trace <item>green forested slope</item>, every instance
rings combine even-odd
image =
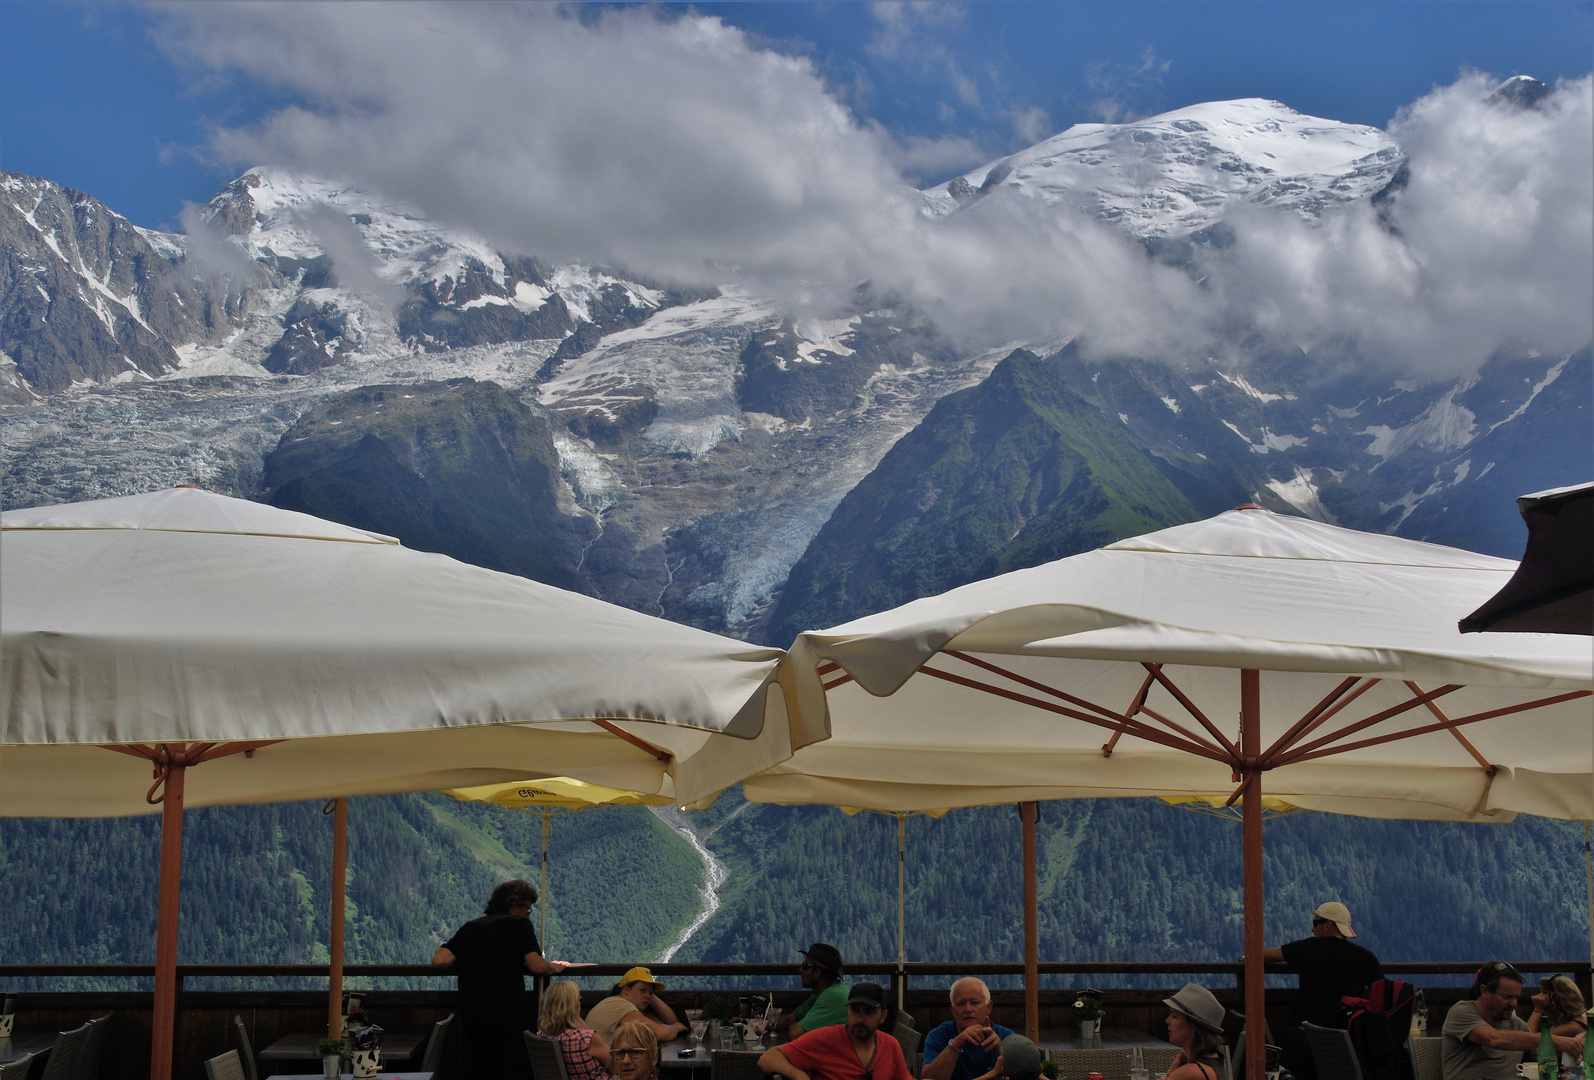
[[[983,383],[943,398],[842,501],[793,569],[770,620],[769,642],[787,645],[802,630],[831,625],[1002,572],[1028,567],[1202,516],[1181,484],[1201,486],[1133,444],[1094,406],[1066,386],[1056,365],[1019,349],[1001,361]]]
[[[1326,899],[1341,899],[1351,907],[1365,944],[1388,960],[1466,960],[1490,957],[1570,959],[1588,950],[1582,823],[1523,818],[1509,826],[1375,820],[1306,813],[1269,821],[1265,832],[1268,943],[1307,935],[1311,910]],[[1044,802],[1038,831],[1041,957],[1050,960],[1144,961],[1234,959],[1242,953],[1240,824],[1143,799]],[[751,806],[729,817],[740,797],[728,794],[713,811],[729,818],[707,843],[732,869],[724,906],[677,958],[710,961],[786,961],[811,940],[830,940],[850,959],[886,961],[896,954],[896,827],[893,819],[865,813],[851,818],[832,808]],[[907,959],[1019,961],[1022,940],[1020,829],[1015,808],[1010,806],[953,811],[940,820],[914,817],[907,823]]]
[[[347,958],[351,962],[425,962],[456,926],[478,914],[493,885],[511,875],[538,881],[542,822],[536,817],[432,794],[363,798],[350,801]],[[180,962],[323,962],[327,954],[332,819],[312,803],[191,809],[186,817]],[[0,826],[0,956],[6,962],[149,962],[153,959],[159,818],[2,820]],[[690,846],[645,809],[620,807],[562,816],[552,824],[548,953],[562,958],[619,962],[650,958],[664,948],[699,909],[703,862]],[[614,903],[612,893],[621,882],[648,902]],[[124,989],[125,981],[94,983]]]

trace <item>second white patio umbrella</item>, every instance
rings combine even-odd
[[[1498,590],[1516,567],[1506,560],[1244,508],[1214,518],[1123,541],[1092,552],[976,583],[829,629],[802,634],[791,650],[804,716],[827,715],[833,737],[744,782],[744,794],[755,801],[912,810],[1072,797],[1197,795],[1244,801],[1247,1011],[1262,1009],[1261,824],[1263,790],[1296,806],[1369,816],[1501,820],[1519,812],[1581,820],[1594,814],[1594,655],[1588,639],[1550,635],[1458,634],[1455,621]]]

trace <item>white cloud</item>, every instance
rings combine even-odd
[[[597,11],[556,6],[271,4],[168,7],[169,48],[209,70],[240,74],[292,91],[305,105],[277,112],[256,129],[218,129],[213,146],[238,164],[277,163],[315,174],[367,182],[443,221],[481,233],[503,249],[558,260],[606,261],[654,276],[710,282],[734,266],[742,281],[802,305],[825,306],[867,279],[916,300],[953,331],[992,342],[1058,332],[1086,334],[1098,350],[1174,356],[1204,348],[1225,329],[1254,328],[1310,343],[1337,342],[1388,354],[1415,372],[1465,369],[1508,342],[1572,349],[1590,336],[1590,80],[1564,86],[1538,111],[1509,111],[1483,103],[1491,84],[1480,76],[1434,92],[1402,113],[1391,129],[1411,156],[1411,183],[1388,207],[1394,234],[1364,205],[1314,223],[1260,208],[1234,221],[1238,243],[1205,256],[1197,274],[1155,263],[1115,229],[1005,188],[946,220],[929,221],[905,176],[978,163],[977,147],[963,139],[894,141],[880,126],[859,121],[827,88],[809,60],[763,48],[717,18],[631,7]],[[883,24],[909,33],[925,11],[881,8]],[[1131,75],[1154,81],[1168,65],[1148,50]],[[1038,131],[1043,114],[1016,120]]]
[[[1500,349],[1533,347],[1563,353],[1586,344],[1594,334],[1594,82],[1587,77],[1561,86],[1537,108],[1525,109],[1488,101],[1497,80],[1472,74],[1402,110],[1389,129],[1408,156],[1409,181],[1388,203],[1384,220],[1370,204],[1355,204],[1313,226],[1290,215],[1254,212],[1234,220],[1238,242],[1210,261],[1211,288],[1233,319],[1252,317],[1261,328],[1307,343],[1346,343],[1422,375],[1473,369]]]

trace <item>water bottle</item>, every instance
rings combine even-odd
[[[1137,1046],[1131,1048],[1129,1059],[1129,1074],[1130,1080],[1149,1080],[1150,1074],[1145,1065],[1142,1048]]]
[[[1540,1080],[1559,1080],[1559,1055],[1554,1045],[1551,1030],[1551,1022],[1547,1015],[1541,1018],[1541,1028],[1538,1052],[1538,1066]]]

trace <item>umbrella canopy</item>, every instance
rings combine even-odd
[[[527,580],[404,548],[393,539],[299,514],[191,488],[11,512],[0,515],[0,641],[5,699],[0,724],[0,816],[98,816],[148,812],[149,763],[103,747],[172,744],[258,745],[192,771],[184,795],[189,805],[295,800],[447,788],[560,774],[670,798],[692,798],[781,760],[804,740],[790,729],[777,677],[780,654]]]
[[[540,911],[539,943],[547,950],[548,872],[548,855],[551,818],[556,815],[584,811],[607,805],[667,805],[673,800],[657,795],[649,795],[588,783],[568,777],[552,777],[507,784],[500,784],[448,790],[447,794],[461,801],[478,801],[540,816],[542,820]]]
[[[1458,634],[1455,619],[1498,590],[1516,569],[1509,560],[1248,509],[1114,543],[1102,549],[976,583],[797,639],[791,654],[806,715],[828,715],[833,737],[744,782],[749,799],[780,803],[818,802],[886,810],[927,809],[1064,797],[1233,795],[1242,689],[1233,669],[1260,670],[1260,767],[1268,772],[1267,794],[1300,807],[1373,816],[1503,820],[1517,811],[1577,820],[1594,816],[1594,648],[1588,640],[1556,635]]]
[[[163,810],[151,1080],[165,1080],[171,1072],[183,806],[336,798],[341,841],[347,796],[435,789],[562,775],[669,798],[701,796],[781,759],[824,729],[792,730],[779,675],[782,653],[659,620],[527,580],[404,548],[392,538],[192,488],[7,513],[0,518],[0,816],[108,816]],[[333,996],[341,973],[341,936],[334,924]]]
[[[1244,813],[1247,1013],[1260,1012],[1262,1004],[1261,827],[1265,794],[1299,807],[1385,817],[1502,820],[1520,811],[1571,819],[1594,815],[1594,641],[1555,635],[1459,635],[1455,620],[1501,588],[1516,566],[1509,561],[1387,536],[1366,534],[1246,506],[1210,519],[1118,542],[1102,549],[976,583],[829,629],[801,634],[791,651],[802,714],[828,716],[832,737],[743,783],[750,800],[906,810],[1017,802],[1023,810],[1030,1026],[1034,1025],[1033,800],[1071,797],[1192,795],[1239,801]],[[1259,1025],[1246,1052],[1262,1054]]]
[[[1521,566],[1502,590],[1458,624],[1462,632],[1531,632],[1594,635],[1594,483],[1543,491],[1519,497],[1516,502],[1530,533]]]

